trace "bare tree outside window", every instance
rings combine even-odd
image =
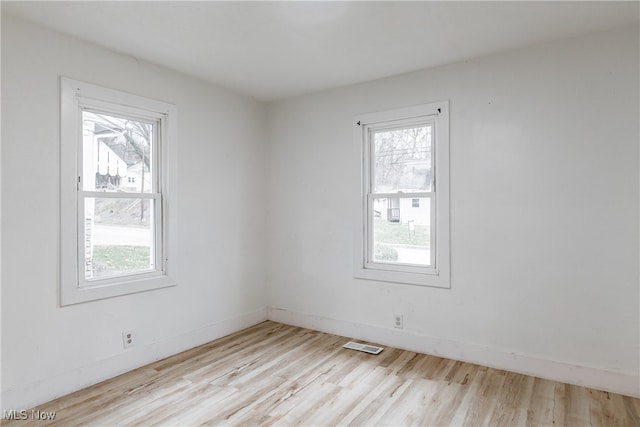
[[[432,147],[431,126],[422,126],[384,131],[374,132],[374,151],[375,159],[374,182],[374,192],[398,192],[431,191],[432,175]]]
[[[90,111],[83,111],[83,170],[84,174],[83,189],[87,191],[110,193],[119,193],[123,197],[85,197],[85,277],[89,279],[147,271],[153,269],[153,254],[154,238],[152,225],[154,218],[154,201],[135,195],[153,192],[153,150],[154,124],[140,120]]]
[[[372,178],[372,193],[377,194],[398,194],[392,197],[377,197],[373,199],[374,208],[373,231],[373,261],[421,265],[429,265],[431,258],[430,254],[431,218],[431,199],[424,197],[416,197],[415,193],[433,192],[432,143],[432,125],[423,125],[373,131],[371,136],[373,157]],[[412,194],[413,196],[403,197],[403,194]]]

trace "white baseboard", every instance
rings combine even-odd
[[[320,331],[379,344],[471,363],[552,380],[640,398],[640,377],[622,373],[512,353],[504,350],[447,340],[401,330],[384,328],[269,307],[267,313],[268,320]]]
[[[140,346],[133,351],[128,351],[111,358],[66,372],[15,388],[2,390],[2,414],[6,410],[20,410],[32,408],[38,405],[116,376],[153,362],[209,342],[267,320],[267,311],[266,307],[228,319],[223,320],[172,338],[146,345]]]

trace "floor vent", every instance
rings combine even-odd
[[[376,354],[376,355],[383,351],[382,347],[373,346],[371,345],[363,344],[352,342],[351,341],[342,346],[348,349],[356,350],[372,354]]]

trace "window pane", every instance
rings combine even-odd
[[[391,130],[377,131],[372,134],[374,161],[372,175],[373,193],[394,193],[400,191],[407,192],[432,191],[433,172],[432,167],[432,125],[427,125]]]
[[[154,264],[155,258],[153,225],[154,217],[154,200],[131,198],[85,198],[85,216],[84,220],[85,228],[85,280],[124,275],[154,270]]]
[[[373,251],[372,258],[374,262],[406,264],[425,266],[431,266],[431,198],[373,198]],[[413,200],[418,200],[419,207],[414,207]]]
[[[132,119],[87,111],[83,111],[82,115],[83,121],[83,190],[90,191],[138,192],[148,193],[154,191],[152,184],[152,165],[154,129],[154,124]]]

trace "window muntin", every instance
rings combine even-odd
[[[448,102],[442,102],[355,116],[354,136],[362,167],[360,174],[361,195],[355,236],[356,240],[354,275],[358,278],[428,286],[449,287],[449,164]]]

